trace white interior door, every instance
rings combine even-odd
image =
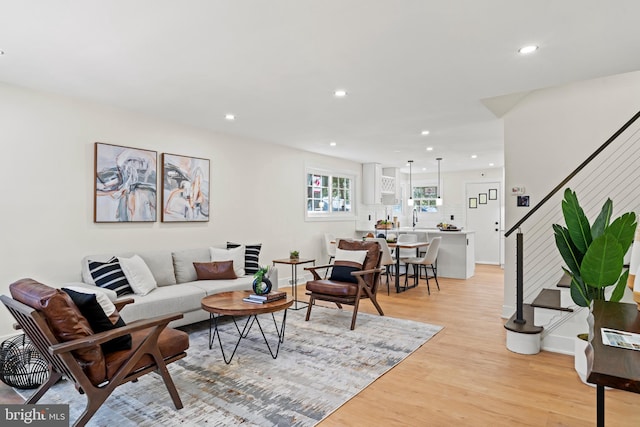
[[[500,234],[501,226],[500,222],[501,190],[499,182],[487,182],[483,183],[466,183],[466,229],[470,231],[475,231],[475,259],[477,263],[490,264],[498,265],[500,262]]]

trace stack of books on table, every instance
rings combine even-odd
[[[276,292],[271,292],[267,294],[261,295],[251,294],[247,297],[242,299],[246,302],[261,304],[278,300],[286,298],[287,294],[283,291],[274,291]]]

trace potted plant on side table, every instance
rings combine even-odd
[[[607,296],[604,291],[609,287],[615,286],[609,297],[609,301],[620,301],[624,294],[629,272],[624,266],[624,257],[632,243],[637,225],[635,212],[627,212],[611,221],[613,206],[611,199],[607,199],[595,221],[591,225],[580,204],[575,192],[567,188],[561,205],[566,227],[553,223],[556,245],[566,265],[563,269],[571,279],[570,291],[573,302],[582,307],[589,307],[594,299],[605,300]],[[582,381],[586,383],[586,357],[584,353],[587,343],[588,334],[579,334],[576,339],[575,354],[575,367]]]

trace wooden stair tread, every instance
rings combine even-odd
[[[531,306],[536,307],[557,310],[562,311],[573,312],[573,309],[561,306],[561,301],[560,290],[554,289],[542,289],[542,290],[531,304]]]
[[[564,273],[562,277],[559,281],[556,286],[562,288],[570,288],[571,282],[571,278],[568,274]]]
[[[540,326],[536,326],[534,323],[534,308],[529,304],[523,304],[523,317],[527,322],[523,324],[515,323],[516,315],[515,313],[505,324],[504,327],[508,330],[519,333],[530,334],[537,334],[542,332],[544,328]]]

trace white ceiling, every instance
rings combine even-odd
[[[640,0],[563,0],[267,0],[0,0],[0,81],[94,101],[224,133],[234,134],[361,162],[380,162],[383,166],[404,167],[408,159],[415,160],[413,171],[436,171],[435,157],[443,157],[442,171],[503,166],[503,134],[500,120],[490,111],[503,112],[526,93],[536,89],[640,69]],[[527,43],[541,46],[537,53],[521,57],[516,50]],[[337,100],[332,92],[339,87],[348,90],[348,97]],[[233,123],[223,118],[229,111],[238,117]],[[425,128],[432,132],[426,137],[419,134]]]

